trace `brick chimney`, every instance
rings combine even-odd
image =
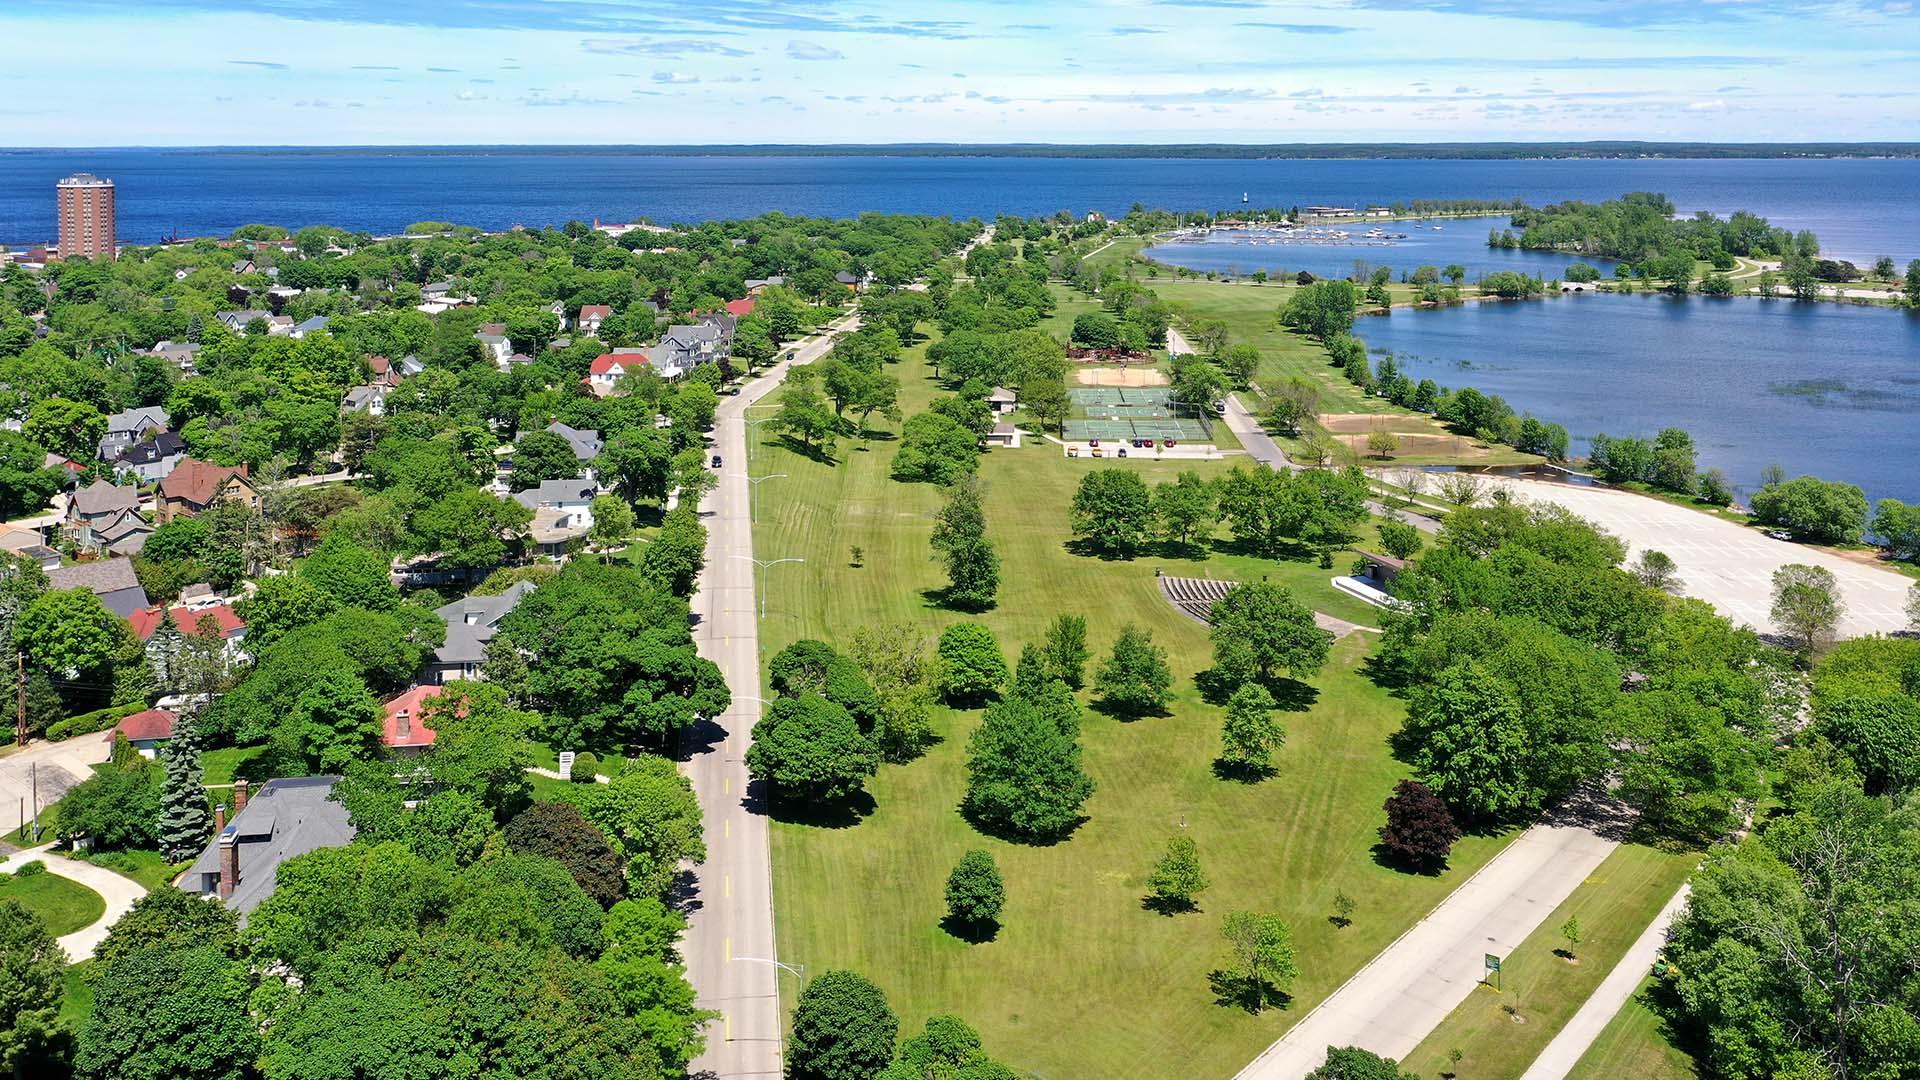
[[[214,831],[216,836],[224,830],[227,814],[224,804],[216,803],[213,808]]]
[[[409,739],[411,735],[411,717],[409,709],[403,707],[397,711],[395,725],[395,736],[397,741]]]
[[[223,901],[231,898],[239,881],[239,863],[237,835],[223,833],[219,839],[219,876],[217,894]]]
[[[248,794],[248,781],[244,779],[237,779],[233,786],[233,813],[236,818],[246,805]]]

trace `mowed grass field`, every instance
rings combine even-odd
[[[104,897],[84,885],[46,871],[32,876],[13,875],[0,883],[0,901],[14,900],[39,918],[50,934],[57,938],[87,926],[100,918],[105,910]]]
[[[1605,978],[1681,885],[1699,860],[1698,853],[1674,853],[1626,843],[1615,850],[1526,940],[1504,959],[1499,991],[1483,983],[1401,1063],[1407,1071],[1433,1077],[1451,1069],[1475,1080],[1513,1080],[1521,1075]],[[1560,930],[1571,917],[1579,920],[1582,942],[1573,950],[1579,962],[1573,965],[1555,951],[1568,948]],[[1457,1048],[1464,1054],[1457,1067],[1449,1064],[1448,1053]],[[1525,1021],[1518,1022],[1504,1010],[1512,1006]],[[1639,1077],[1640,1072],[1610,1074]]]
[[[1364,624],[1378,616],[1326,583],[1339,569],[1221,554],[1201,562],[1156,554],[1113,562],[1070,553],[1067,505],[1082,474],[1117,462],[1068,459],[1047,442],[989,453],[981,464],[990,534],[1003,560],[999,607],[978,617],[940,610],[927,595],[946,583],[926,544],[940,489],[890,480],[893,441],[841,442],[836,466],[814,461],[769,438],[752,451],[753,475],[785,474],[757,485],[756,557],[805,559],[764,570],[763,659],[803,635],[844,644],[858,627],[903,622],[931,638],[945,625],[975,617],[996,632],[1010,661],[1059,612],[1085,614],[1097,659],[1129,621],[1147,628],[1169,653],[1177,688],[1170,715],[1123,724],[1089,709],[1082,724],[1085,766],[1098,785],[1084,823],[1067,841],[1038,848],[981,836],[960,817],[966,743],[980,713],[943,711],[936,720],[941,741],[915,763],[884,766],[871,784],[872,814],[843,828],[777,822],[772,839],[779,956],[814,976],[833,967],[858,970],[884,987],[908,1032],[936,1013],[958,1013],[979,1028],[994,1056],[1051,1080],[1230,1076],[1494,853],[1505,837],[1470,837],[1458,846],[1451,870],[1435,878],[1404,875],[1375,863],[1372,853],[1385,799],[1406,771],[1386,750],[1405,708],[1359,675],[1372,635],[1356,634],[1337,644],[1309,709],[1279,714],[1288,736],[1274,778],[1251,786],[1215,778],[1221,710],[1199,699],[1192,676],[1212,663],[1206,629],[1161,600],[1153,572],[1287,583],[1310,606]],[[1294,927],[1301,971],[1291,1005],[1256,1016],[1216,1002],[1207,976],[1224,962],[1219,923],[1234,909],[1279,911]],[[1007,908],[995,940],[968,945],[942,930],[944,879],[970,848],[991,851],[1007,879]],[[1211,883],[1196,912],[1167,918],[1142,907],[1147,872],[1170,838],[1184,831],[1196,840]],[[937,393],[916,350],[900,367],[908,416]],[[1189,467],[1216,474],[1229,464],[1130,462],[1151,484]],[[1340,930],[1329,920],[1338,891],[1358,899],[1353,925]],[[788,1010],[797,984],[784,982]]]

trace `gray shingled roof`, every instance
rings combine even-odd
[[[209,893],[206,883],[209,874],[218,880],[221,840],[231,837],[238,847],[238,879],[234,893],[225,903],[244,914],[252,911],[275,890],[278,865],[289,859],[321,848],[342,847],[352,842],[357,831],[349,822],[345,806],[328,798],[338,776],[271,779],[254,792],[243,809],[202,852],[179,883],[188,892]]]
[[[138,488],[134,486],[115,486],[104,480],[97,480],[92,484],[75,491],[72,497],[74,510],[80,515],[90,517],[137,507],[140,501]]]
[[[547,427],[547,431],[559,435],[569,443],[578,459],[584,462],[590,461],[599,455],[602,445],[598,431],[590,429],[576,429],[556,420]]]
[[[568,502],[591,501],[599,489],[594,481],[579,478],[546,480],[535,487],[516,492],[512,496],[514,500],[531,509],[538,508],[541,504],[558,505]]]
[[[149,604],[147,598],[134,572],[131,560],[126,558],[112,558],[56,568],[47,572],[50,587],[58,590],[84,588],[96,594],[109,609],[124,617]]]
[[[535,587],[532,582],[520,581],[503,593],[493,596],[469,596],[436,609],[436,613],[447,625],[446,642],[435,651],[436,662],[446,664],[481,663],[485,658],[486,646],[497,631],[499,622]]]

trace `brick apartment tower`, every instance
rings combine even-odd
[[[113,259],[116,255],[115,218],[115,189],[113,181],[84,172],[61,179],[57,184],[59,229],[58,246],[62,258],[79,257]]]

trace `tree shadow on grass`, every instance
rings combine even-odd
[[[980,944],[993,941],[997,936],[1000,926],[997,921],[985,921],[963,920],[950,913],[941,920],[940,925],[943,930],[955,938],[970,944]]]
[[[1279,771],[1269,763],[1264,763],[1230,760],[1221,756],[1212,762],[1212,771],[1217,779],[1251,785],[1272,778]]]
[[[1093,558],[1111,562],[1120,561],[1132,561],[1138,553],[1129,549],[1111,550],[1088,538],[1077,538],[1066,541],[1063,545],[1066,551],[1075,556]]]
[[[1087,706],[1091,711],[1123,723],[1131,723],[1143,719],[1172,716],[1172,711],[1163,704],[1155,708],[1147,709],[1124,707],[1105,698],[1096,696]]]
[[[1042,834],[1030,834],[1021,832],[984,819],[963,803],[959,808],[960,815],[974,828],[985,835],[1011,843],[1029,847],[1050,847],[1071,839],[1074,834],[1089,818],[1085,815],[1078,815],[1066,826],[1054,832]]]
[[[762,803],[765,813],[778,822],[825,829],[843,829],[858,825],[875,811],[877,805],[871,794],[861,791],[837,800],[811,801],[803,799],[775,797]],[[742,803],[751,813],[755,810],[752,789],[762,784],[756,780],[749,788],[750,794]]]
[[[807,444],[789,434],[781,433],[774,441],[789,450],[812,461],[831,466],[837,464],[837,459],[822,446]]]
[[[1419,861],[1406,858],[1396,853],[1383,842],[1376,842],[1369,851],[1375,864],[1383,868],[1402,873],[1436,878],[1448,868],[1447,860],[1429,861]]]
[[[1208,974],[1209,984],[1215,995],[1215,1003],[1222,1006],[1237,1007],[1256,1015],[1266,1007],[1289,1008],[1292,997],[1263,979],[1256,979],[1242,974],[1216,969]]]
[[[1317,701],[1320,694],[1319,689],[1305,682],[1282,675],[1276,675],[1261,682],[1275,699],[1276,708],[1283,711],[1302,712],[1310,710]],[[1242,684],[1215,668],[1209,668],[1196,674],[1195,682],[1205,700],[1212,705],[1224,706]]]
[[[1181,914],[1200,912],[1201,908],[1193,900],[1149,894],[1141,899],[1141,908],[1164,916],[1171,917]]]
[[[961,596],[955,597],[951,588],[929,588],[921,591],[920,595],[927,606],[940,609],[972,614],[979,614],[997,607],[997,600],[989,600],[981,602],[969,597]]]
[[[1318,550],[1308,544],[1290,541],[1268,548],[1244,538],[1231,537],[1213,540],[1213,549],[1218,553],[1285,562],[1313,563],[1318,561]]]

